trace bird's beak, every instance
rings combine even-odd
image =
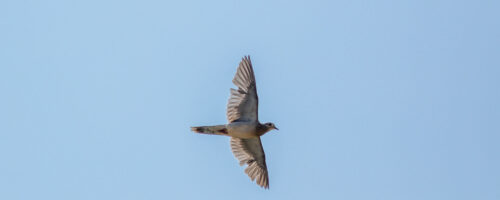
[[[274,127],[274,129],[279,130],[277,127]]]

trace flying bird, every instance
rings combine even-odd
[[[272,129],[278,130],[274,124],[269,122],[261,124],[258,119],[258,98],[255,77],[251,61],[249,56],[245,56],[239,64],[237,71],[232,81],[239,89],[230,88],[230,97],[228,102],[226,116],[227,114],[228,124],[212,126],[203,126],[191,127],[191,130],[198,133],[218,135],[223,135],[231,137],[230,144],[234,156],[239,160],[240,166],[247,164],[245,172],[253,182],[255,179],[257,184],[262,187],[268,189],[269,185],[268,171],[266,165],[265,156],[260,137]]]

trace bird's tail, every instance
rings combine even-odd
[[[191,127],[191,130],[197,133],[207,134],[222,135],[227,135],[228,133],[227,129],[225,125],[217,125],[215,126],[205,126]]]

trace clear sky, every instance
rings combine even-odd
[[[248,199],[300,199],[385,200],[500,199],[500,1],[458,1],[454,0],[404,1],[174,1],[147,0],[143,1],[1,0],[0,5],[0,200],[80,200]],[[251,55],[257,80],[261,121],[275,123],[280,130],[269,133],[262,138],[270,176],[270,190],[263,190],[250,181],[231,153],[227,137],[194,134],[188,127],[196,125],[213,125],[226,123],[225,110],[232,78],[243,55]]]

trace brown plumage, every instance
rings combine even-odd
[[[249,56],[245,56],[240,63],[236,74],[233,79],[233,83],[239,88],[230,90],[231,94],[227,106],[227,118],[229,123],[225,125],[192,127],[191,130],[198,133],[221,135],[226,135],[231,137],[231,148],[234,155],[239,161],[240,165],[247,165],[245,172],[248,176],[260,186],[267,189],[269,188],[269,181],[268,172],[265,160],[265,155],[260,138],[264,134],[273,129],[277,129],[273,123],[269,123],[261,124],[258,120],[258,98],[254,73],[251,61]]]

